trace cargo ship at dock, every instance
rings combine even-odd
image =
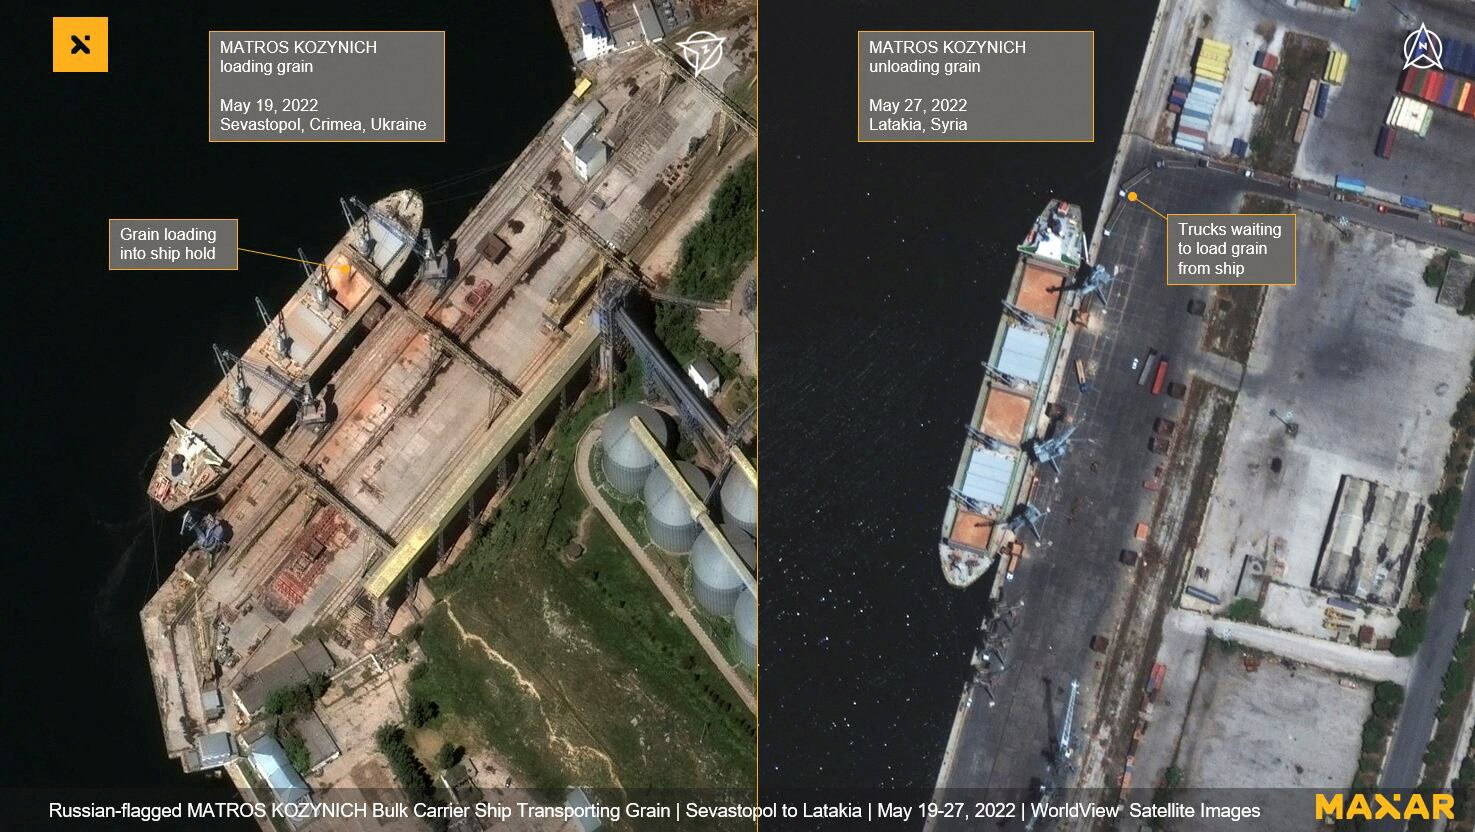
[[[185,422],[173,420],[148,487],[150,497],[169,511],[214,494],[232,467],[240,462],[254,444],[244,430],[266,434],[292,410],[297,423],[310,426],[324,422],[330,404],[312,392],[312,379],[331,373],[328,363],[416,249],[424,215],[424,202],[418,192],[403,189],[367,206],[357,205],[362,214],[351,221],[349,230],[315,266],[305,262],[306,279],[240,356],[217,350],[222,378]]]
[[[1020,253],[1003,305],[1004,312],[984,364],[985,377],[966,428],[966,439],[951,486],[941,528],[939,551],[944,577],[954,587],[967,588],[998,562],[1009,574],[1024,550],[1020,531],[1037,527],[1040,515],[1029,502],[1037,464],[1049,461],[1040,444],[1051,440],[1045,411],[1052,380],[1077,296],[1077,273],[1085,263],[1087,242],[1082,230],[1080,206],[1053,199],[1036,220],[1018,249]]]

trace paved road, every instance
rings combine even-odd
[[[1469,495],[1470,477],[1467,472],[1465,487],[1467,493],[1452,537],[1448,558],[1430,611],[1427,636],[1415,658],[1413,679],[1407,690],[1403,711],[1385,762],[1381,783],[1384,788],[1410,788],[1417,785],[1422,770],[1422,759],[1433,727],[1445,672],[1465,615],[1464,604],[1475,589],[1475,495]]]
[[[1411,660],[1394,656],[1387,652],[1373,651],[1258,625],[1213,618],[1202,613],[1179,608],[1169,611],[1167,625],[1181,632],[1201,634],[1210,629],[1217,636],[1253,648],[1267,651],[1283,657],[1337,672],[1347,672],[1377,680],[1391,680],[1403,685],[1408,684],[1414,664]]]
[[[1163,159],[1169,163],[1163,168],[1152,171],[1135,189],[1140,190],[1147,183],[1198,183],[1205,186],[1212,182],[1229,183],[1237,190],[1279,199],[1316,213],[1347,217],[1351,222],[1419,242],[1475,254],[1475,237],[1460,230],[1437,225],[1425,217],[1411,218],[1381,213],[1374,207],[1337,199],[1329,189],[1314,185],[1305,185],[1295,188],[1258,178],[1246,178],[1240,173],[1198,166],[1197,157],[1174,150],[1152,147],[1149,154],[1152,160]],[[1203,212],[1209,210],[1196,205],[1167,202],[1163,204],[1152,203],[1153,207],[1164,213]],[[1107,227],[1113,234],[1117,234],[1118,215],[1125,215],[1139,210],[1123,201],[1119,202]],[[1125,167],[1124,182],[1146,169],[1146,165]],[[1139,148],[1147,143],[1138,140]]]

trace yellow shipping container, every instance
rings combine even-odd
[[[1454,208],[1438,204],[1432,204],[1430,208],[1431,212],[1437,215],[1444,216],[1457,219],[1461,217],[1460,212]]]
[[[575,98],[582,98],[587,91],[592,87],[593,82],[586,77],[581,77],[574,87],[573,94]]]

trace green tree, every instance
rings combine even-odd
[[[432,722],[439,714],[439,707],[437,703],[426,698],[418,692],[412,692],[407,710],[407,719],[411,726],[418,728],[424,727]]]
[[[464,754],[464,749],[449,742],[445,742],[438,751],[435,762],[436,766],[442,770],[449,769],[459,763]]]

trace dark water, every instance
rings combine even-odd
[[[962,593],[944,584],[936,552],[938,529],[986,354],[1016,257],[1014,248],[1050,196],[1082,203],[1094,222],[1153,17],[1156,3],[989,3],[951,2],[764,3],[760,257],[763,450],[760,769],[762,785],[932,787],[986,595],[981,586]],[[856,144],[855,32],[864,29],[1096,29],[1097,131],[1095,144]]]
[[[242,254],[240,272],[105,272],[105,222],[108,217],[240,217],[241,245],[270,252],[322,252],[343,233],[337,197],[353,193],[368,201],[405,186],[425,189],[430,224],[445,234],[566,97],[573,81],[568,56],[547,0],[515,2],[465,4],[468,12],[451,14],[421,3],[392,14],[363,3],[331,3],[161,8],[139,15],[112,10],[110,74],[51,75],[45,58],[51,20],[37,12],[17,21],[30,48],[11,55],[7,132],[21,139],[7,151],[5,180],[13,189],[3,221],[7,254],[3,372],[4,519],[4,737],[0,781],[13,799],[19,787],[58,785],[169,786],[208,783],[166,760],[136,613],[178,555],[177,519],[151,514],[141,486],[171,417],[185,418],[218,377],[210,350],[213,341],[238,350],[260,329],[251,297],[275,307],[302,281],[298,265]],[[447,29],[447,144],[206,144],[206,30],[253,28]]]

